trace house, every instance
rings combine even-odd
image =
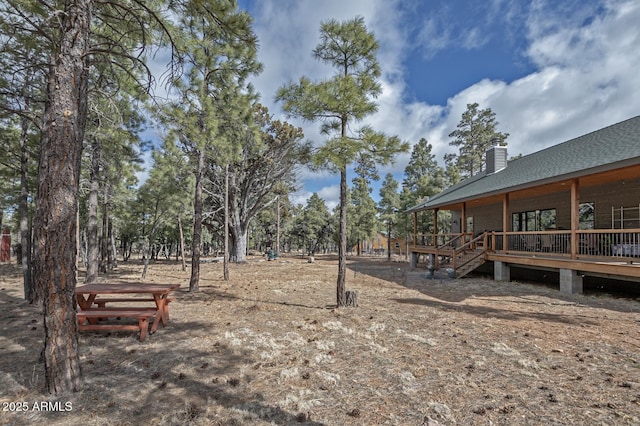
[[[370,254],[381,254],[386,252],[387,248],[387,236],[380,232],[378,232],[372,237],[364,240],[355,245],[351,249],[351,251],[354,252]]]
[[[434,228],[431,234],[414,234],[410,250],[412,267],[416,266],[419,255],[428,255],[434,268],[447,267],[459,278],[487,262],[493,262],[495,280],[509,280],[511,266],[559,271],[561,291],[569,293],[582,292],[584,276],[598,276],[640,282],[640,116],[638,116],[512,161],[507,161],[507,147],[494,146],[487,151],[485,169],[476,175],[461,182],[409,210],[416,224],[420,214],[433,215]],[[451,211],[450,233],[439,233],[438,213],[444,210]]]

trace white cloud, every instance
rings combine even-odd
[[[325,203],[330,212],[339,204],[339,200],[340,192],[339,185],[332,185],[323,187],[318,191],[316,191],[317,194]],[[312,192],[302,189],[290,195],[290,200],[293,205],[306,205],[309,199],[313,194]]]
[[[529,22],[532,38],[527,52],[533,62],[540,66],[538,71],[510,83],[484,79],[451,97],[439,120],[438,108],[418,103],[403,106],[403,110],[413,112],[404,116],[400,127],[418,129],[411,116],[432,117],[437,121],[429,123],[425,136],[434,146],[434,152],[439,156],[448,151],[448,133],[455,128],[468,103],[478,102],[482,108],[491,108],[496,114],[500,131],[510,133],[509,144],[510,155],[527,154],[628,118],[640,114],[640,99],[636,95],[640,89],[640,80],[636,77],[640,65],[640,28],[636,25],[640,20],[640,3],[633,1],[606,2],[607,11],[589,19],[589,24],[583,25],[585,12],[582,21],[568,14],[564,19],[537,12],[530,15]]]
[[[440,162],[444,153],[451,152],[448,135],[456,126],[468,103],[478,102],[481,108],[492,108],[499,122],[498,130],[509,133],[509,155],[527,154],[628,118],[640,114],[640,80],[636,77],[640,64],[640,3],[635,0],[570,1],[562,2],[535,0],[527,7],[505,0],[493,0],[487,7],[485,20],[453,36],[450,29],[456,24],[445,25],[455,14],[427,16],[420,21],[421,29],[409,27],[396,2],[353,0],[328,0],[321,2],[259,2],[255,28],[260,38],[260,59],[265,65],[265,71],[255,82],[264,102],[277,117],[280,107],[273,102],[273,95],[278,87],[303,75],[316,79],[330,76],[334,71],[314,60],[311,52],[318,42],[320,21],[332,18],[343,20],[362,15],[368,27],[374,31],[381,45],[379,57],[383,72],[379,111],[366,120],[376,128],[414,144],[423,136],[430,142]],[[473,48],[485,43],[485,35],[481,31],[489,25],[504,25],[504,37],[525,25],[529,44],[517,48],[537,69],[528,75],[511,82],[479,78],[478,82],[451,96],[445,105],[430,105],[422,101],[407,100],[410,90],[403,77],[406,57],[419,44],[431,54],[454,43],[460,48]],[[317,186],[322,177],[326,177],[326,188],[318,192],[329,204],[337,202],[337,177],[305,173],[304,177]],[[317,142],[323,139],[318,133],[319,123],[303,123],[292,120],[303,127],[307,137]],[[389,171],[402,173],[409,155],[401,155],[395,165],[381,168],[381,177]],[[306,201],[310,193],[306,186],[299,195]],[[404,13],[410,13],[410,7],[403,3]]]
[[[378,2],[363,0],[344,1],[340,0],[326,0],[322,2],[299,1],[277,2],[264,1],[256,3],[257,8],[254,28],[259,37],[259,60],[265,64],[264,71],[255,81],[256,86],[263,95],[263,102],[270,107],[273,103],[273,97],[278,87],[290,81],[295,81],[304,74],[314,80],[329,76],[333,71],[313,58],[312,51],[318,43],[321,22],[331,19],[344,20],[363,15],[367,24],[377,8]]]
[[[636,115],[640,112],[640,101],[635,95],[640,89],[640,81],[637,77],[637,70],[640,65],[640,30],[636,23],[640,21],[640,4],[634,1],[607,3],[609,9],[587,25],[570,27],[571,20],[557,23],[557,30],[547,33],[532,41],[528,53],[535,62],[542,65],[540,71],[512,83],[484,97],[485,104],[496,113],[504,131],[511,133],[510,143],[516,150],[510,149],[511,153],[529,153],[603,127]],[[545,16],[534,16],[530,26],[539,27],[538,20],[544,20]]]
[[[449,30],[441,25],[440,19],[431,18],[427,18],[424,22],[417,38],[419,44],[424,58],[429,59],[433,58],[436,54],[447,47],[451,42],[451,36]]]
[[[335,207],[339,204],[340,190],[339,185],[333,185],[327,186],[322,188],[318,193],[319,197],[324,200],[330,212],[332,212]]]

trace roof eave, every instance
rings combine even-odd
[[[424,203],[420,206],[417,206],[407,210],[406,213],[410,213],[422,211],[431,210],[439,208],[456,206],[463,203],[490,197],[533,188],[541,186],[584,177],[604,172],[617,170],[626,167],[640,164],[640,157],[635,157],[621,161],[594,167],[548,178],[489,192],[467,197],[451,200],[441,203],[437,203],[437,199],[432,203]]]

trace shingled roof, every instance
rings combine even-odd
[[[508,162],[507,168],[489,175],[484,171],[449,188],[420,204],[409,209],[406,213],[440,207],[471,200],[579,177],[632,165],[640,164],[640,115],[627,120]]]

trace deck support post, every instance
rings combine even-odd
[[[494,261],[494,277],[495,281],[510,281],[510,267],[506,262]]]
[[[583,290],[583,277],[577,271],[568,269],[560,269],[560,292],[568,294],[582,294]]]
[[[416,268],[417,267],[418,259],[419,254],[415,252],[411,252],[410,255],[410,269],[412,270]]]
[[[434,254],[429,254],[428,257],[428,267],[433,270],[437,269],[436,260],[436,255]]]

